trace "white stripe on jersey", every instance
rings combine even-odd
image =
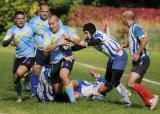
[[[100,39],[102,41],[101,44],[94,46],[98,51],[102,52],[108,56],[110,58],[114,59],[114,56],[117,55],[122,56],[123,52],[122,50],[118,53],[116,53],[116,51],[120,46],[118,42],[111,36],[104,33],[100,31],[96,31],[93,37],[93,38],[98,39]]]
[[[82,85],[81,86],[81,95],[87,97],[88,97],[94,93],[96,93],[98,90],[99,87],[101,87],[99,86],[103,84],[103,82],[93,82],[83,81]]]
[[[145,34],[144,34],[138,38],[134,33],[135,29],[136,26],[137,28],[137,26],[141,28],[137,23],[132,23],[134,24],[130,25],[129,30],[129,37],[128,35],[129,39],[129,46],[131,55],[133,56],[133,54],[137,52],[140,45],[140,41],[139,38],[142,38],[146,36]],[[142,52],[141,58],[142,57],[144,56],[147,55],[147,52],[145,48]],[[136,31],[139,32],[140,34],[140,31]]]

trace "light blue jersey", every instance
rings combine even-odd
[[[69,35],[70,38],[78,38],[77,34],[75,33],[71,27],[65,26],[61,24],[60,27],[59,31],[57,33],[53,33],[50,29],[46,30],[46,32],[43,32],[44,42],[44,46],[45,48],[49,45],[54,42],[58,42],[57,43],[61,40],[63,39],[63,35],[65,34]],[[57,48],[53,50],[50,54],[51,59],[51,63],[53,64],[57,63],[66,56],[68,55],[66,55],[67,53],[65,52],[70,51],[71,51],[70,46],[70,44],[68,44],[66,45],[57,47]]]
[[[133,55],[133,54],[137,52],[140,45],[140,39],[141,39],[145,37],[146,37],[146,36],[143,29],[136,23],[132,23],[129,27],[129,46],[132,57]],[[145,47],[141,54],[141,57],[143,57],[147,55],[147,52]]]
[[[16,52],[15,56],[16,58],[27,57],[34,57],[35,55],[34,51],[33,38],[34,31],[32,26],[30,24],[26,23],[25,23],[24,27],[20,28],[16,25],[14,25],[10,28],[9,28],[3,41],[10,39],[12,35],[13,36],[14,34],[14,40],[15,42],[14,41],[16,48]]]
[[[36,31],[37,31],[41,29],[49,28],[48,19],[44,20],[39,17],[41,16],[35,16],[37,17],[33,17],[30,21],[30,25],[31,23]],[[43,49],[44,46],[43,39],[41,36],[35,33],[34,38],[34,47],[41,49]]]
[[[94,39],[100,39],[101,41],[101,43],[93,47],[96,49],[101,52],[102,52],[106,55],[111,59],[115,59],[113,58],[118,55],[118,56],[122,56],[124,53],[122,49],[121,51],[117,53],[116,51],[120,46],[120,44],[111,36],[100,31],[96,31],[93,36]]]

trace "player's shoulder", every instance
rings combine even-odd
[[[73,29],[69,26],[65,25],[61,25],[61,28],[65,31],[69,31]]]
[[[25,22],[25,27],[33,29],[33,25],[27,22]]]
[[[133,23],[133,32],[144,32],[144,30],[141,25],[140,25],[137,23]]]
[[[94,38],[103,38],[104,33],[98,30],[98,32],[97,30],[94,34]]]
[[[15,31],[17,27],[17,25],[13,25],[7,30],[10,31]]]
[[[135,22],[133,23],[129,26],[129,28],[135,30],[133,29],[142,28],[139,24],[140,23]]]
[[[30,23],[35,23],[41,18],[38,16],[34,16],[36,17],[31,18]]]

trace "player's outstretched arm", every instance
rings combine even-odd
[[[7,35],[6,35],[2,43],[2,46],[5,47],[9,45],[11,41],[12,42],[14,38],[14,35],[9,36]]]
[[[90,71],[90,74],[93,78],[97,80],[98,79],[100,75],[97,70],[93,69]]]
[[[80,38],[71,38],[67,35],[65,33],[63,36],[64,39],[76,45],[78,45],[80,42]]]
[[[63,39],[64,40],[62,40],[58,42],[53,42],[46,47],[44,51],[46,56],[47,54],[48,56],[48,52],[49,53],[58,47],[67,43],[69,42],[67,41]]]
[[[124,48],[125,48],[129,47],[128,42],[127,44],[123,44],[116,50],[116,54],[117,53],[123,49]]]

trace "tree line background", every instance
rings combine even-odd
[[[122,7],[132,7],[130,8],[143,7],[154,8],[159,9],[160,7],[160,0],[1,0],[0,3],[0,42],[2,39],[2,37],[7,29],[13,24],[13,18],[15,11],[19,10],[23,10],[28,16],[28,19],[38,14],[39,9],[38,5],[42,2],[46,2],[50,5],[51,9],[51,12],[61,18],[64,23],[68,22],[67,21],[67,18],[69,14],[69,11],[74,8],[78,8],[79,5],[91,5],[100,7],[103,6]]]

